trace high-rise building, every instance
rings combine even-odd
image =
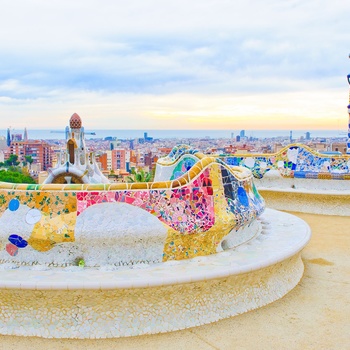
[[[101,170],[109,170],[107,166],[107,153],[104,153],[96,157],[96,160],[99,162]]]
[[[4,149],[5,151],[8,147],[6,143],[6,138],[4,136],[0,136],[0,162],[4,162],[5,158],[5,156]]]
[[[121,143],[120,140],[114,139],[115,140],[111,140],[110,143],[110,150],[113,150],[119,147],[120,147]]]
[[[149,167],[149,169],[152,169],[155,165],[156,161],[157,163],[158,157],[155,155],[151,153],[153,152],[149,152],[144,154],[144,165]]]
[[[240,138],[246,137],[245,136],[245,130],[241,130],[240,133]]]
[[[18,161],[23,163],[27,163],[26,162],[25,156],[30,156],[33,160],[33,164],[38,164],[40,171],[48,170],[52,166],[52,162],[53,152],[51,147],[48,143],[44,141],[34,140],[29,140],[27,141],[12,141],[10,146],[10,150],[9,154],[14,154],[18,156]]]
[[[9,147],[11,144],[11,139],[10,130],[8,127],[7,132],[7,146]]]
[[[23,139],[24,141],[28,141],[28,133],[26,128],[25,127],[24,132]]]
[[[112,150],[112,169],[120,169],[125,170],[126,168],[126,150],[122,148],[119,148]]]
[[[11,135],[12,141],[22,141],[22,134],[13,134]]]
[[[144,137],[143,139],[139,139],[139,141],[140,143],[145,142],[152,142],[153,140],[153,138],[148,136],[148,133],[146,132],[144,132]]]
[[[98,157],[98,160],[101,165],[101,169],[104,170],[125,170],[129,169],[130,157],[130,151],[127,150],[123,148],[116,148],[118,149],[108,150],[103,154]]]
[[[3,151],[1,150],[6,150],[8,148],[7,144],[6,137],[2,136],[0,136],[0,150]]]

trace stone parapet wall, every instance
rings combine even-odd
[[[268,207],[273,209],[291,211],[327,215],[350,216],[350,191],[342,192],[328,191],[321,191],[317,192],[309,190],[279,189],[261,188],[258,190],[264,198]]]

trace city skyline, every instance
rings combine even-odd
[[[20,0],[3,6],[0,16],[1,63],[0,78],[0,129],[29,127],[33,129],[48,128],[61,129],[75,111],[81,116],[87,129],[225,129],[346,130],[347,122],[348,85],[345,78],[350,69],[349,48],[345,46],[350,25],[347,16],[350,4],[337,0],[330,3],[322,0],[280,2],[272,0],[267,2],[251,1],[218,1],[208,0],[172,3],[152,0],[123,2],[119,1],[74,1],[46,2],[42,0],[27,2]]]

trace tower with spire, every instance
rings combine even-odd
[[[350,154],[350,87],[349,88],[349,103],[347,107],[348,109],[349,118],[348,121],[348,134],[347,145],[346,154]],[[347,78],[349,85],[350,86],[350,73],[349,75],[348,73]],[[350,59],[350,54],[349,57]]]
[[[24,141],[28,141],[28,135],[27,128],[24,128],[24,134],[23,139]]]
[[[95,155],[93,152],[88,152],[85,143],[84,128],[82,125],[82,120],[78,114],[74,113],[71,117],[69,123],[65,130],[66,138],[66,143],[65,148],[61,150],[56,167],[49,170],[49,174],[44,183],[73,183],[77,184],[100,183],[109,183],[108,179],[101,172],[96,162]]]
[[[8,128],[7,131],[7,135],[6,142],[8,147],[10,147],[11,143],[11,139],[10,128]]]

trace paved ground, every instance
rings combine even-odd
[[[166,350],[199,349],[203,350],[216,349],[251,349],[306,350],[311,349],[324,350],[350,350],[350,217],[340,217],[293,213],[303,219],[310,225],[313,235],[310,242],[303,252],[303,258],[305,265],[305,274],[299,285],[283,298],[263,308],[209,325],[171,333],[130,338],[99,340],[54,340],[31,337],[0,336],[0,349],[8,350],[35,349],[50,350],[127,349],[162,349]]]

